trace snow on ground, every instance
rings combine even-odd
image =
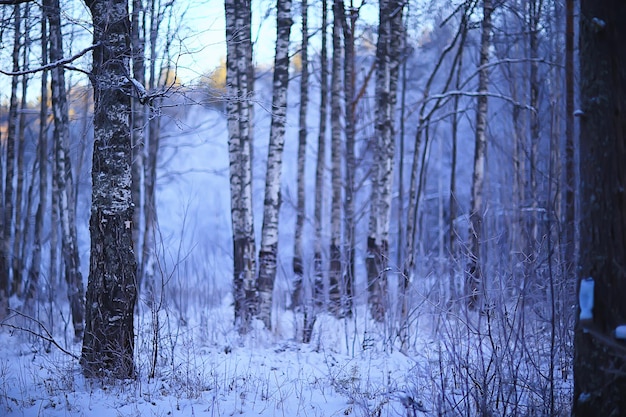
[[[0,330],[0,416],[8,416],[310,416],[406,416],[409,397],[416,397],[413,375],[416,361],[398,352],[388,353],[379,350],[376,343],[355,336],[346,338],[346,327],[352,324],[326,316],[319,316],[313,342],[308,345],[286,339],[281,335],[257,328],[244,337],[239,336],[229,324],[233,314],[224,307],[203,313],[199,322],[182,324],[172,314],[160,311],[157,360],[154,378],[148,378],[152,365],[154,333],[149,311],[137,321],[136,365],[140,376],[134,381],[101,381],[84,379],[78,361],[38,338],[19,330]],[[280,326],[285,331],[293,331],[294,314],[285,311]],[[69,344],[68,351],[80,356],[80,343]],[[36,326],[14,322],[19,325],[40,331]]]

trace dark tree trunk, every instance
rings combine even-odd
[[[574,340],[574,396],[573,413],[576,417],[599,416],[616,417],[626,415],[626,348],[623,341],[613,337],[616,327],[626,324],[626,281],[625,277],[626,265],[626,172],[623,165],[626,158],[626,50],[623,46],[626,41],[626,3],[620,0],[582,0],[580,14],[580,95],[582,114],[580,121],[580,154],[584,155],[585,163],[581,165],[580,202],[580,236],[579,283],[590,276],[595,281],[594,290],[585,292],[593,301],[592,318],[588,320],[577,319]]]
[[[127,0],[94,0],[86,2],[93,17],[94,41],[98,45],[93,52],[92,82],[94,89],[94,143],[92,177],[92,206],[90,223],[91,241],[90,270],[87,297],[86,326],[81,361],[84,373],[89,376],[110,376],[116,378],[134,377],[134,337],[133,318],[136,299],[136,263],[132,245],[132,221],[133,210],[131,194],[131,158],[132,154],[130,117],[131,111],[131,87],[128,77],[130,69],[129,60],[131,56],[130,39],[130,25]]]

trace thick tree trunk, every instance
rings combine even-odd
[[[583,112],[580,121],[580,154],[584,155],[585,163],[581,165],[580,199],[581,203],[580,223],[580,266],[579,271],[580,303],[587,307],[586,298],[591,300],[591,320],[577,319],[574,340],[574,392],[573,413],[576,417],[607,416],[615,417],[626,415],[626,378],[624,371],[626,364],[626,351],[622,339],[615,339],[616,327],[626,324],[626,281],[623,276],[626,269],[626,174],[623,163],[626,159],[626,126],[624,113],[626,109],[626,51],[623,46],[626,41],[626,4],[620,0],[582,0],[580,4],[580,105]],[[582,282],[588,276],[596,281],[590,292],[588,280],[583,291]]]
[[[292,22],[291,13],[291,0],[277,0],[277,31],[276,50],[274,66],[272,110],[265,187],[264,212],[259,259],[259,305],[258,318],[263,321],[267,329],[271,329],[271,318],[272,296],[276,274],[277,261],[279,212],[281,203],[281,181],[282,161],[284,145],[287,107],[287,94],[289,77],[289,41]]]
[[[110,376],[116,378],[135,377],[134,360],[134,338],[133,317],[137,293],[136,282],[136,263],[132,245],[132,219],[133,209],[131,193],[131,159],[132,155],[130,118],[131,112],[131,84],[127,78],[130,71],[130,25],[127,0],[94,0],[87,2],[93,18],[94,40],[98,45],[93,52],[92,82],[94,89],[94,143],[92,177],[92,207],[90,224],[91,240],[90,271],[87,295],[86,326],[81,361],[84,373],[89,376]]]
[[[307,0],[301,0],[302,17],[301,32],[302,37],[300,50],[301,64],[300,95],[299,118],[298,146],[297,157],[297,194],[295,235],[294,244],[294,254],[292,264],[294,277],[293,284],[293,290],[291,302],[291,308],[295,310],[300,309],[305,302],[303,299],[303,254],[302,243],[304,226],[304,222],[306,215],[306,188],[305,176],[306,158],[307,134],[308,127],[307,122],[308,98],[308,5]],[[305,320],[310,312],[310,308],[306,307],[311,303],[306,302]]]
[[[341,90],[343,81],[341,74],[342,49],[341,44],[341,17],[344,5],[342,0],[335,0],[333,4],[333,20],[332,43],[333,47],[332,60],[331,89],[331,176],[332,188],[331,211],[331,231],[330,254],[329,286],[330,310],[337,318],[342,315],[342,290],[341,286],[343,271],[341,244],[342,244],[341,228],[342,222],[341,204],[342,198],[342,161]]]
[[[233,236],[234,288],[234,307],[235,323],[240,333],[248,332],[251,319],[256,312],[257,296],[256,261],[253,214],[252,207],[252,155],[251,132],[251,93],[252,81],[248,79],[251,71],[248,64],[252,53],[252,46],[250,36],[250,0],[225,0],[227,56],[227,94],[229,98],[226,106],[228,121],[231,204],[231,216]]]
[[[59,197],[59,209],[62,237],[62,247],[68,295],[76,341],[82,338],[84,326],[83,322],[85,313],[84,290],[79,258],[75,214],[75,200],[71,164],[69,156],[69,116],[64,71],[63,67],[56,67],[51,70],[52,104],[55,126],[54,132],[56,173],[54,180],[56,184]],[[43,4],[45,13],[50,25],[50,60],[54,62],[63,58],[63,51],[59,0],[45,0]]]
[[[491,0],[483,0],[483,14],[479,68],[479,81],[478,90],[480,94],[477,105],[474,159],[474,171],[472,180],[469,235],[470,239],[468,247],[468,263],[466,271],[466,292],[469,308],[477,308],[480,292],[480,287],[483,283],[481,257],[483,212],[483,186],[485,173],[487,144],[486,139],[486,128],[488,104],[487,90],[488,86],[488,70],[491,24],[491,15],[493,10]]]

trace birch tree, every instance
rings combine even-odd
[[[393,163],[395,151],[395,110],[400,58],[400,46],[397,40],[403,37],[402,17],[403,3],[392,0],[381,0],[379,4],[379,29],[376,56],[376,125],[375,166],[373,170],[371,202],[367,247],[368,298],[372,317],[378,321],[382,321],[386,310],[387,276],[386,271],[389,258],[389,240],[393,171]]]
[[[322,0],[321,44],[320,55],[320,94],[319,117],[319,126],[317,146],[316,172],[315,179],[315,196],[314,219],[315,234],[314,247],[314,281],[312,290],[313,296],[313,314],[303,332],[303,342],[309,343],[317,312],[324,304],[324,273],[322,252],[323,244],[323,222],[326,170],[326,140],[328,93],[327,33],[327,0]]]
[[[301,0],[301,7],[302,11],[301,34],[302,38],[300,47],[301,67],[300,92],[299,121],[297,163],[297,192],[296,215],[293,264],[294,286],[291,303],[292,308],[296,309],[302,306],[303,280],[303,255],[302,242],[306,209],[305,188],[306,184],[305,179],[307,136],[308,127],[307,122],[308,96],[308,74],[308,0]]]
[[[291,0],[277,0],[277,28],[276,49],[274,67],[272,109],[265,187],[264,211],[259,258],[259,305],[258,318],[263,321],[267,329],[271,329],[271,317],[272,295],[276,273],[277,262],[279,213],[281,202],[281,175],[285,133],[289,63],[289,41],[292,22],[291,13]]]
[[[330,309],[336,316],[342,316],[342,295],[343,291],[341,287],[343,268],[341,247],[342,243],[342,235],[341,231],[342,219],[341,203],[342,199],[342,133],[341,118],[342,114],[341,91],[343,80],[341,74],[341,64],[343,52],[341,38],[342,25],[341,18],[343,12],[344,4],[342,0],[335,0],[333,4],[332,56],[331,89],[331,181],[332,185],[331,212],[331,231],[330,254],[329,285]]]
[[[132,101],[132,147],[133,151],[132,168],[132,198],[134,206],[132,230],[133,234],[133,248],[139,248],[141,243],[140,239],[141,235],[142,192],[141,191],[144,166],[144,130],[146,111],[144,106],[139,97],[135,96]],[[145,86],[145,41],[144,37],[145,23],[145,14],[143,0],[132,0],[131,28],[132,64],[132,75],[139,85]],[[141,266],[141,251],[136,250],[137,263]],[[142,276],[140,270],[139,284],[141,288]]]
[[[12,229],[13,197],[14,191],[13,182],[15,167],[15,143],[17,132],[17,112],[18,106],[17,95],[17,91],[19,79],[15,74],[11,79],[10,95],[6,139],[6,157],[5,161],[6,170],[5,174],[4,199],[4,211],[2,215],[3,225],[2,231],[3,235],[3,241],[1,245],[0,262],[0,310],[0,317],[4,317],[8,313],[10,292],[10,265]],[[21,28],[21,13],[20,4],[14,5],[14,38],[12,54],[12,72],[16,73],[19,69],[19,59]]]
[[[235,323],[241,333],[245,333],[248,329],[252,315],[256,312],[257,297],[256,262],[252,197],[251,109],[252,80],[248,78],[251,72],[249,66],[252,53],[252,45],[250,35],[251,13],[249,0],[226,0],[224,4],[225,10],[227,54],[227,98],[226,109],[228,122],[231,205],[231,216],[233,239],[233,258]]]
[[[37,158],[39,165],[39,169],[38,173],[39,179],[38,202],[35,217],[33,244],[31,262],[30,268],[28,270],[28,287],[26,288],[25,299],[27,302],[35,298],[38,291],[42,265],[42,251],[44,220],[47,205],[48,183],[48,142],[47,138],[48,126],[48,71],[44,70],[41,75],[41,98],[39,120],[39,128],[37,146]],[[42,65],[45,66],[48,62],[48,29],[47,18],[41,19],[41,43]]]
[[[486,139],[486,132],[488,101],[488,70],[491,29],[491,16],[493,9],[491,0],[483,0],[483,12],[479,69],[478,94],[476,116],[474,162],[471,192],[470,219],[468,253],[468,263],[466,273],[466,293],[468,297],[468,308],[478,308],[479,289],[483,279],[481,260],[481,254],[483,214],[483,189],[485,173],[487,144]]]
[[[52,106],[55,126],[54,130],[56,174],[54,178],[59,200],[59,212],[61,223],[62,251],[65,268],[65,274],[75,336],[78,341],[83,335],[85,302],[77,239],[74,188],[71,163],[69,156],[69,114],[65,84],[64,68],[56,65],[51,71],[51,78]],[[49,22],[50,30],[50,60],[55,63],[63,58],[63,41],[62,37],[59,0],[43,0],[44,12]]]
[[[135,377],[134,357],[134,311],[137,293],[136,282],[136,263],[132,245],[132,218],[133,209],[131,193],[131,159],[132,155],[130,118],[131,110],[131,84],[129,80],[131,51],[130,42],[130,23],[127,0],[86,0],[92,16],[94,40],[92,79],[94,93],[94,142],[92,176],[92,200],[90,226],[91,240],[90,266],[86,305],[86,323],[81,360],[83,371],[87,376],[109,376],[115,378]]]

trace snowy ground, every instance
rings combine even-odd
[[[381,352],[379,340],[370,339],[353,331],[353,323],[322,316],[317,323],[313,343],[307,345],[284,339],[283,335],[256,329],[242,338],[232,330],[230,313],[226,307],[201,314],[200,322],[183,324],[165,311],[160,314],[157,359],[154,378],[148,377],[152,367],[154,332],[148,314],[138,320],[137,355],[136,362],[140,375],[135,381],[91,381],[83,377],[77,360],[40,339],[20,330],[0,329],[0,416],[289,416],[411,416],[419,400],[414,374],[417,364],[416,360],[397,352]],[[279,327],[285,333],[294,331],[294,315],[285,312]],[[16,325],[40,332],[41,327],[14,319]],[[70,344],[66,348],[75,355],[80,355],[80,343]],[[56,339],[64,347],[66,342]]]

